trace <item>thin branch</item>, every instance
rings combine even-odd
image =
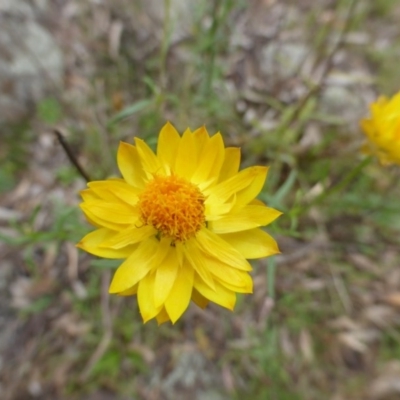
[[[342,31],[340,33],[336,44],[328,56],[325,70],[323,73],[318,86],[321,86],[327,75],[331,69],[333,60],[335,56],[342,46],[345,38],[349,31],[351,26],[352,19],[358,0],[352,0],[349,6]]]
[[[65,139],[63,135],[58,129],[54,129],[53,132],[56,135],[57,139],[62,147],[71,163],[72,163],[77,170],[80,175],[87,181],[85,182],[90,182],[91,180],[89,176],[85,171],[78,161],[76,157],[71,148]]]

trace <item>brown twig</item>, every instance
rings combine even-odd
[[[63,135],[58,129],[54,129],[53,132],[56,136],[59,142],[66,154],[71,163],[72,163],[77,170],[80,175],[87,181],[85,182],[90,182],[91,180],[89,176],[82,167],[75,156],[75,155],[69,145],[65,139]]]

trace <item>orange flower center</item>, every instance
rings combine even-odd
[[[139,197],[139,206],[143,222],[156,228],[162,236],[171,237],[175,241],[184,241],[194,236],[205,224],[205,198],[197,186],[182,178],[175,176],[155,176],[153,180],[149,182],[144,190]]]

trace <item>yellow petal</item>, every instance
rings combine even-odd
[[[207,202],[206,200],[205,207],[205,211],[206,221],[213,221],[221,218],[221,216],[229,213],[232,209],[234,205],[234,198],[231,202],[225,203]]]
[[[209,287],[214,290],[215,288],[214,281],[210,270],[207,264],[203,253],[201,252],[197,242],[194,238],[193,240],[188,240],[185,244],[183,248],[184,254],[186,258],[196,272]]]
[[[114,194],[109,190],[107,189],[97,189],[99,188],[94,189],[90,187],[91,188],[87,190],[91,193],[81,193],[83,200],[88,203],[95,201],[102,201],[115,203],[119,203],[121,200]],[[89,182],[88,186],[91,185]]]
[[[135,142],[141,162],[144,170],[147,174],[148,179],[155,175],[153,174],[159,173],[166,170],[163,165],[162,166],[160,161],[148,145],[142,140],[138,138],[135,138]]]
[[[119,249],[129,245],[137,243],[147,239],[152,236],[154,236],[157,232],[155,228],[149,225],[145,225],[140,227],[132,226],[119,232],[112,237],[104,241],[100,246],[106,248]]]
[[[233,176],[238,172],[240,164],[240,156],[241,158],[240,148],[230,147],[225,149],[225,154],[223,163],[219,177],[219,182],[223,181]]]
[[[163,306],[156,307],[154,303],[154,286],[155,278],[154,273],[149,273],[139,282],[137,295],[138,299],[138,303],[141,315],[144,323],[155,317],[159,314],[163,307]]]
[[[207,299],[202,295],[194,288],[193,287],[192,296],[192,300],[196,305],[202,309],[203,309],[208,305],[209,301],[208,299]]]
[[[213,290],[201,279],[199,275],[195,274],[194,283],[194,287],[202,296],[211,301],[215,303],[228,309],[233,310],[236,300],[236,294],[219,283],[217,281],[215,290]]]
[[[266,168],[261,168],[251,181],[247,187],[240,191],[236,195],[236,207],[241,206],[248,204],[251,200],[255,199],[261,191],[264,185],[266,180],[269,167],[264,167]]]
[[[205,181],[209,181],[211,177],[214,177],[216,181],[220,172],[223,163],[224,157],[224,146],[222,136],[220,133],[217,133],[206,143],[202,152],[199,156],[199,162],[197,167],[190,181],[196,184],[200,183],[204,183]]]
[[[236,293],[244,293],[246,294],[253,293],[253,281],[251,276],[247,273],[242,277],[242,282],[240,286],[236,286],[231,282],[220,280],[219,283],[226,288]]]
[[[79,192],[84,202],[87,201],[97,201],[102,199],[92,190],[90,189],[85,189]]]
[[[276,241],[266,232],[260,229],[252,229],[252,230],[230,233],[220,235],[220,237],[241,253],[246,259],[255,259],[269,256],[280,253]]]
[[[116,232],[105,228],[102,228],[89,233],[77,244],[77,247],[87,252],[96,256],[112,259],[124,259],[130,256],[134,252],[138,245],[133,245],[122,248],[117,250],[105,248],[101,248],[99,245],[104,241],[109,239],[114,236]]]
[[[136,250],[126,259],[116,271],[113,278],[109,289],[109,293],[117,293],[122,292],[132,287],[147,275],[152,268],[155,259],[155,255],[157,252],[159,242],[156,239],[152,238],[140,243]]]
[[[204,194],[208,196],[206,203],[210,203],[214,202],[219,203],[223,203],[227,201],[231,196],[244,189],[251,185],[253,181],[257,179],[261,176],[265,176],[267,167],[255,166],[244,169],[237,174],[230,178],[218,184],[207,189]]]
[[[93,192],[102,199],[107,201],[114,202],[123,202],[131,206],[136,206],[138,199],[138,194],[142,191],[128,184],[122,180],[110,180],[112,179],[104,181],[96,181],[88,183],[88,185]]]
[[[86,218],[90,224],[91,224],[99,228],[107,228],[108,230],[117,231],[124,228],[124,224],[120,224],[110,221],[104,220],[100,218],[99,218],[95,215],[88,209],[84,210],[81,204],[80,206],[84,213]]]
[[[198,156],[196,146],[196,142],[193,134],[187,129],[184,133],[180,142],[175,165],[175,171],[179,176],[190,180],[192,176],[198,165]]]
[[[171,245],[172,240],[173,239],[164,237],[159,240],[156,254],[154,255],[153,266],[153,271],[155,271],[164,260],[167,255],[168,255],[170,250],[172,246]]]
[[[382,165],[396,164],[400,164],[400,91],[390,99],[383,96],[379,97],[375,102],[370,105],[370,117],[360,121],[360,126],[367,138],[367,142],[362,149],[364,153],[376,155]]]
[[[376,131],[376,129],[373,121],[369,119],[362,119],[360,122],[360,126],[364,133],[371,138],[374,134]]]
[[[166,310],[165,311],[165,307],[163,307],[159,313],[158,313],[156,317],[158,325],[160,325],[170,320],[169,316]]]
[[[212,231],[219,234],[242,231],[264,226],[269,224],[281,215],[282,213],[277,210],[265,206],[253,205],[243,206],[239,211],[229,213],[228,215],[212,222]]]
[[[252,280],[250,276],[247,272],[233,268],[217,259],[213,258],[208,255],[203,254],[202,257],[209,270],[215,278],[215,280],[224,285],[226,283],[230,285],[230,287],[235,287],[234,291],[239,291],[238,289],[242,288],[241,292],[250,292],[252,289]]]
[[[193,136],[195,140],[198,158],[202,153],[203,155],[203,150],[210,139],[209,135],[204,125],[193,132]]]
[[[80,204],[81,209],[92,218],[94,215],[94,220],[97,221],[98,220],[100,224],[105,221],[109,223],[111,230],[113,225],[117,225],[116,229],[118,229],[118,225],[131,225],[137,223],[139,218],[139,211],[136,207],[132,207],[128,205],[121,202],[119,203],[114,203],[103,201],[88,201]]]
[[[251,205],[266,206],[266,204],[265,203],[258,199],[254,199],[252,200],[247,204]]]
[[[100,200],[98,196],[91,190],[89,189],[85,189],[80,192],[81,196],[85,203],[85,201],[96,201]],[[105,226],[101,223],[97,222],[93,219],[86,213],[84,213],[85,216],[87,221],[92,225],[98,228],[102,228]],[[111,229],[119,229],[119,227],[114,225],[109,227]]]
[[[138,286],[138,284],[137,284],[133,286],[133,287],[126,290],[122,292],[116,293],[120,296],[131,296],[137,294]]]
[[[196,239],[202,251],[211,255],[212,256],[233,267],[245,271],[249,271],[252,269],[250,265],[244,257],[235,249],[220,237],[216,234],[206,229],[203,229],[196,233]]]
[[[164,259],[161,264],[157,266],[155,274],[154,302],[156,307],[163,305],[165,301],[170,293],[175,281],[179,267],[177,254],[174,247],[170,247],[167,255]]]
[[[165,303],[165,307],[170,318],[173,324],[176,322],[187,308],[190,302],[193,286],[194,276],[194,272],[190,265],[184,264],[179,269],[178,273],[171,291]]]
[[[175,245],[175,247],[178,259],[178,264],[181,265],[182,265],[184,257],[184,246],[182,242],[176,242]]]
[[[140,188],[144,188],[144,180],[145,176],[141,163],[137,149],[134,146],[124,142],[120,142],[120,143],[117,155],[117,161],[119,169],[122,175],[126,182],[135,187]]]
[[[176,156],[178,149],[179,144],[181,139],[179,134],[173,125],[168,121],[163,127],[160,132],[158,140],[157,149],[157,155],[161,163],[166,166],[167,164],[171,169],[175,164]]]

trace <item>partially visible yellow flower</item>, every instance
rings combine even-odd
[[[108,292],[124,296],[137,294],[139,307],[144,323],[155,317],[159,324],[169,320],[175,323],[187,308],[191,300],[203,309],[210,301],[232,310],[236,300],[236,293],[252,293],[251,266],[247,260],[269,256],[279,252],[277,244],[273,238],[260,228],[274,221],[281,213],[255,199],[264,185],[268,168],[261,166],[249,167],[239,172],[240,149],[232,147],[225,148],[220,132],[210,137],[204,126],[192,132],[188,128],[181,137],[171,124],[167,123],[160,132],[156,155],[143,140],[135,137],[135,146],[121,141],[117,157],[118,165],[123,178],[90,182],[87,189],[81,192],[83,199],[81,207],[87,218],[97,229],[85,236],[77,246],[96,256],[114,259],[125,259],[116,271]]]
[[[383,97],[379,97],[377,101],[371,104],[370,108],[372,117],[361,120],[360,124],[363,131],[368,139],[362,150],[367,154],[376,155],[383,165],[394,164],[400,164],[400,91],[390,99]]]

